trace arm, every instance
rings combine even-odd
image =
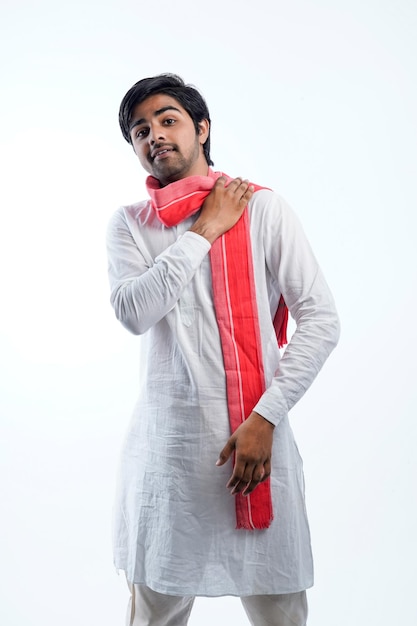
[[[202,238],[186,232],[153,259],[151,254],[135,230],[135,239],[123,212],[117,212],[110,221],[107,237],[108,268],[111,293],[110,300],[118,320],[133,334],[142,334],[159,321],[174,307],[186,286],[191,280],[210,248],[208,242]]]
[[[253,245],[264,248],[266,263],[276,289],[277,302],[282,293],[297,327],[271,382],[248,418],[233,434],[221,452],[217,464],[222,466],[235,451],[235,466],[227,487],[234,493],[241,492],[246,496],[269,476],[273,434],[274,428],[302,396],[311,384],[337,342],[339,335],[339,322],[332,297],[298,219],[284,201],[274,194],[260,192],[254,198],[252,211],[263,211],[263,219],[255,223]]]
[[[205,201],[199,216],[190,231],[186,232],[154,259],[139,242],[135,241],[124,214],[120,212],[116,213],[110,223],[107,238],[107,245],[109,265],[109,277],[111,288],[111,301],[117,317],[126,328],[135,334],[142,334],[166,315],[175,305],[186,286],[192,279],[215,239],[228,230],[238,221],[253,192],[246,181],[235,179],[225,188],[225,178],[220,177]]]
[[[265,213],[264,244],[267,265],[278,292],[282,293],[291,315],[296,323],[296,329],[279,363],[271,382],[254,409],[275,425],[285,416],[304,394],[313,382],[338,341],[340,333],[340,323],[332,295],[302,227],[297,217],[285,201],[275,194],[270,194],[269,205]]]

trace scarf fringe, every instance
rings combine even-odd
[[[269,528],[274,518],[274,517],[271,513],[271,517],[266,521],[259,521],[256,525],[256,527],[250,524],[249,522],[240,520],[236,522],[236,527],[235,525],[236,530],[247,530],[251,531],[256,530],[264,530]]]

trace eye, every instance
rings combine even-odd
[[[164,120],[164,124],[169,126],[174,124],[177,121],[173,118],[168,118]]]
[[[144,137],[148,134],[149,130],[148,128],[140,128],[136,131],[135,136],[136,139],[140,139]]]

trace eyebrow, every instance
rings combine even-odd
[[[160,115],[169,110],[174,110],[180,113],[182,112],[179,109],[172,105],[168,105],[166,106],[161,108],[157,110],[153,113],[153,117],[156,117]],[[132,123],[129,128],[129,132],[131,132],[135,127],[140,125],[146,122],[145,118],[140,118]]]

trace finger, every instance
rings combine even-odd
[[[249,495],[256,487],[259,484],[264,480],[265,472],[263,464],[258,464],[254,469],[250,480],[246,481],[242,490],[242,495]]]
[[[255,190],[254,186],[250,184],[248,180],[244,180],[236,189],[235,194],[240,197],[238,203],[246,205],[251,198]]]
[[[260,483],[259,481],[251,481],[250,483],[246,485],[242,492],[241,492],[244,497],[249,496],[256,488]]]
[[[242,470],[237,463],[234,469],[233,475],[226,486],[231,489],[231,494],[233,495],[240,492],[244,493],[249,489],[251,492],[262,479],[264,474],[264,469],[262,463],[256,466],[252,464],[246,464],[241,466]]]
[[[248,475],[247,468],[241,480],[235,483],[230,493],[233,495],[240,493],[244,496],[246,496],[253,492],[258,485],[269,477],[270,473],[266,473],[263,465],[259,464],[253,469],[252,473],[252,477],[248,480]],[[232,484],[232,479],[228,482]]]
[[[244,180],[240,178],[237,178],[232,182],[236,185],[232,186],[231,191],[237,194],[237,195],[244,194],[248,188],[250,184],[248,180],[246,179]]]
[[[215,185],[217,187],[225,187],[227,180],[228,179],[224,176],[221,176],[216,180]]]
[[[231,491],[231,495],[237,495],[238,493],[242,493],[242,495],[245,495],[246,490],[249,486],[251,483],[252,482],[245,483],[247,482],[240,481]]]
[[[248,202],[252,196],[255,190],[254,186],[253,185],[249,185],[243,194],[242,199],[243,200],[246,202]]]
[[[248,482],[240,481],[231,489],[230,494],[233,495],[237,495],[238,493],[242,493],[248,488],[251,483],[251,481]]]
[[[257,465],[252,469],[252,473],[249,477],[246,472],[243,479],[246,484],[245,491],[247,486],[252,484],[257,485],[263,480],[265,473],[264,467],[262,463]]]
[[[268,479],[271,474],[271,462],[272,461],[268,460],[263,464],[263,475],[261,479],[261,483],[262,482]]]
[[[228,187],[229,188],[232,190],[234,190],[238,188],[244,182],[242,178],[240,177],[236,177],[236,178],[230,181]]]
[[[226,178],[225,180],[225,184],[224,186],[228,194],[235,194],[241,185],[243,181],[243,179],[239,177],[229,181],[228,182]]]
[[[246,462],[239,462],[239,459],[236,459],[232,475],[226,485],[227,488],[231,490],[231,493],[235,493],[242,490],[249,481],[250,483],[251,477],[253,472],[246,472],[246,466]],[[245,480],[245,472],[247,477]]]
[[[239,198],[239,201],[238,206],[240,210],[244,209],[248,204],[253,194],[253,190],[252,192],[249,192],[247,189],[244,194]]]
[[[229,459],[232,454],[234,450],[234,443],[232,439],[229,439],[225,446],[224,447],[220,452],[218,460],[216,461],[216,465],[219,466],[223,465]]]

